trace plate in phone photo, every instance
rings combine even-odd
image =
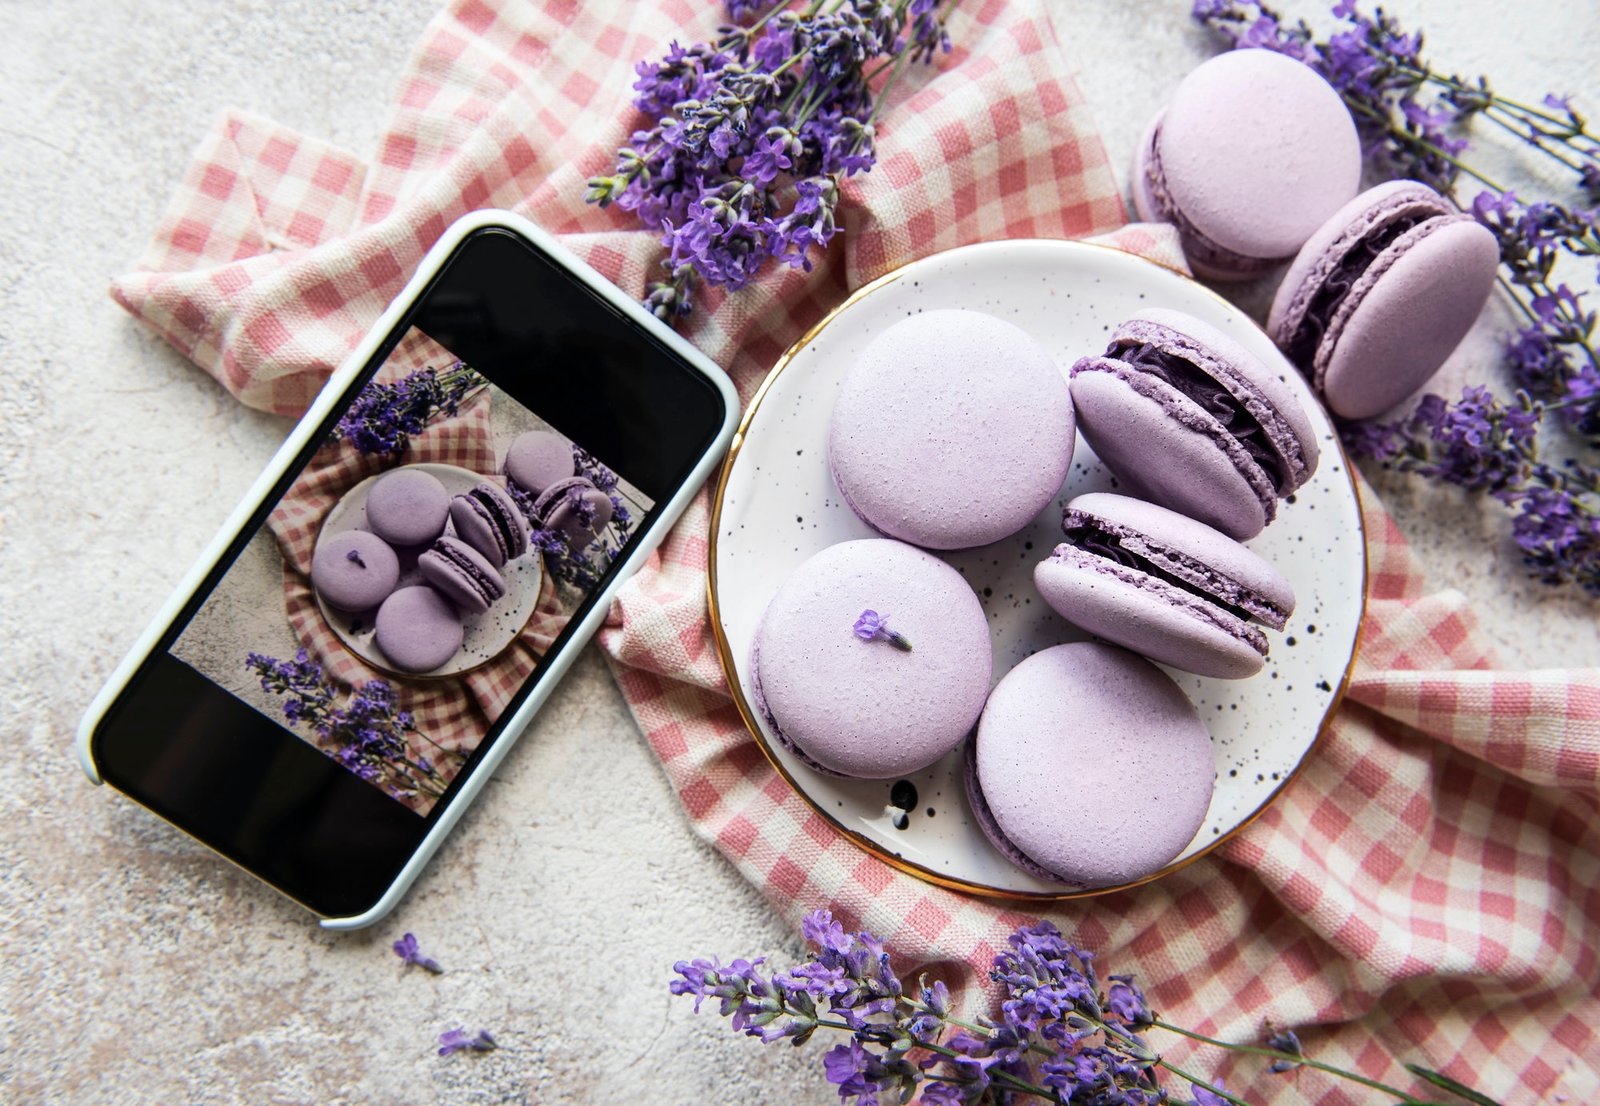
[[[542,558],[533,550],[499,569],[506,583],[507,593],[483,614],[463,616],[464,642],[452,659],[425,674],[403,672],[392,668],[377,645],[371,611],[353,615],[329,606],[318,595],[317,602],[324,619],[345,646],[369,665],[402,679],[411,680],[457,676],[490,662],[515,640],[529,622],[538,602],[542,581]],[[318,536],[318,544],[327,536],[350,530],[368,530],[364,506],[371,487],[384,473],[366,478],[348,491],[327,514]],[[452,497],[467,492],[489,478],[458,466],[436,463],[412,465],[438,478]],[[415,565],[420,550],[397,549],[401,572],[397,588],[424,582]],[[445,534],[454,534],[453,525],[447,523]]]
[[[1031,877],[1004,860],[978,828],[968,809],[962,779],[962,747],[921,772],[900,780],[846,780],[815,772],[780,744],[754,709],[748,655],[760,617],[779,586],[807,557],[837,542],[879,536],[849,509],[833,484],[826,452],[834,394],[847,368],[875,336],[902,319],[931,309],[962,308],[993,314],[1022,328],[1049,351],[1064,374],[1079,357],[1104,352],[1112,328],[1139,309],[1168,308],[1187,312],[1225,332],[1281,373],[1306,409],[1321,445],[1321,460],[1313,478],[1279,506],[1277,519],[1248,544],[1292,583],[1298,603],[1285,631],[1266,631],[1271,652],[1260,674],[1245,680],[1211,679],[1165,668],[1194,704],[1212,736],[1217,782],[1206,822],[1177,860],[1135,884],[1159,877],[1213,849],[1260,814],[1304,764],[1341,698],[1353,660],[1365,600],[1365,543],[1355,486],[1331,422],[1306,385],[1249,317],[1215,293],[1173,270],[1108,247],[1066,241],[1018,240],[961,247],[903,266],[855,292],[780,359],[750,404],[716,492],[710,553],[710,601],[714,635],[737,707],[768,758],[805,801],[861,848],[922,879],[975,894],[1052,900],[1103,893],[1120,887],[1070,888]],[[1033,589],[1032,570],[1063,539],[1060,524],[1064,502],[1084,492],[1119,490],[1080,434],[1069,473],[1055,500],[1022,531],[991,546],[936,554],[961,571],[978,595],[990,622],[995,682],[1035,651],[1088,636],[1054,613]]]

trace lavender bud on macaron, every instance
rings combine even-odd
[[[967,754],[966,786],[975,821],[997,850],[1015,866],[1042,880],[1086,888],[1125,884],[1151,876],[1180,855],[1203,826],[1211,801],[1215,772],[1209,734],[1192,705],[1173,681],[1153,665],[1122,649],[1094,642],[1052,646],[1020,662],[992,691]]]
[[[831,545],[803,562],[777,591],[764,612],[750,651],[750,672],[755,704],[775,738],[807,765],[825,774],[865,778],[893,778],[924,768],[949,752],[969,733],[983,707],[993,668],[987,621],[979,601],[959,572],[926,552],[896,541],[868,539]],[[915,648],[897,645],[896,636]]]
[[[600,490],[586,477],[574,476],[557,482],[548,487],[533,503],[533,524],[543,529],[559,531],[564,535],[571,550],[583,550],[614,518],[614,507],[608,494]]]
[[[321,535],[313,556],[310,573],[312,586],[321,599],[330,606],[348,612],[366,611],[376,607],[395,589],[399,576],[399,561],[393,549],[375,534],[357,529]]]

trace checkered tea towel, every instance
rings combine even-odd
[[[1459,593],[1428,592],[1398,530],[1369,491],[1364,491],[1371,574],[1369,616],[1350,692],[1313,760],[1264,816],[1214,854],[1154,884],[1044,912],[1112,970],[1137,973],[1168,1020],[1216,1037],[1252,1040],[1266,1021],[1295,1028],[1317,1055],[1427,1096],[1398,1064],[1403,1059],[1440,1069],[1507,1102],[1600,1102],[1600,1047],[1600,670],[1504,673]],[[451,219],[474,208],[500,205],[526,214],[628,291],[641,292],[662,251],[622,213],[583,204],[584,180],[605,169],[637,120],[627,102],[634,61],[713,33],[719,6],[674,0],[456,0],[432,22],[401,80],[392,118],[370,163],[260,119],[228,113],[205,140],[138,270],[114,282],[115,298],[254,407],[299,413]],[[685,334],[730,371],[746,399],[776,357],[847,290],[919,255],[999,237],[1109,235],[1112,243],[1181,265],[1173,239],[1163,228],[1127,226],[1112,174],[1060,47],[1068,16],[1048,0],[973,0],[950,23],[955,52],[903,80],[884,119],[876,168],[844,186],[843,235],[813,272],[774,271],[736,295],[704,292]],[[904,966],[927,964],[982,1007],[987,963],[1012,927],[1035,916],[919,883],[856,850],[788,790],[739,723],[712,646],[706,604],[707,497],[702,493],[653,559],[624,589],[601,636],[625,695],[693,823],[792,922],[817,905],[886,936]],[[1251,1101],[1341,1103],[1388,1101],[1342,1089],[1317,1071],[1270,1077],[1184,1041],[1159,1042],[1171,1058],[1221,1073]]]

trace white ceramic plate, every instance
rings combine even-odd
[[[324,619],[347,648],[368,664],[403,679],[451,677],[474,669],[493,659],[515,639],[529,621],[538,602],[542,575],[542,558],[532,551],[500,568],[508,592],[484,614],[464,616],[464,643],[453,657],[438,668],[423,674],[400,672],[392,668],[375,642],[375,630],[370,611],[356,617],[326,605],[318,595],[317,600]],[[326,536],[353,529],[368,530],[364,505],[371,487],[382,474],[377,474],[353,486],[328,513],[318,536],[319,543]],[[489,478],[457,466],[435,463],[422,463],[415,466],[436,476],[452,496],[467,492]],[[398,550],[401,572],[397,588],[425,582],[416,568],[416,552]],[[453,534],[453,526],[447,522],[446,533]]]
[[[922,773],[900,781],[840,780],[811,771],[780,745],[754,715],[747,658],[758,620],[778,586],[809,555],[840,541],[877,536],[842,503],[829,474],[825,443],[834,394],[847,366],[872,338],[897,320],[931,308],[966,308],[990,312],[1026,329],[1050,351],[1065,374],[1078,357],[1103,352],[1112,327],[1141,308],[1180,309],[1211,323],[1275,366],[1306,406],[1322,443],[1317,474],[1291,501],[1280,501],[1278,519],[1248,544],[1289,577],[1298,607],[1284,632],[1267,631],[1272,651],[1262,674],[1245,681],[1222,681],[1169,670],[1194,703],[1213,735],[1216,789],[1206,822],[1182,855],[1157,876],[1211,849],[1260,813],[1300,767],[1341,695],[1353,656],[1364,604],[1365,548],[1356,492],[1331,424],[1305,384],[1252,321],[1216,294],[1176,272],[1116,250],[1074,242],[1022,240],[966,246],[912,263],[861,289],[784,355],[750,406],[717,492],[710,557],[712,614],[719,650],[741,713],[774,765],[818,812],[873,854],[928,880],[981,894],[1055,899],[1115,889],[1072,890],[1037,880],[1014,868],[995,851],[973,822],[964,797],[959,749]],[[1057,499],[1020,533],[993,546],[941,555],[964,574],[981,598],[991,623],[996,681],[1035,650],[1087,636],[1052,612],[1032,587],[1032,569],[1061,540],[1060,519],[1064,501],[1084,492],[1117,488],[1080,435],[1070,473]]]

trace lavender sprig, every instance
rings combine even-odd
[[[889,629],[887,616],[881,615],[875,610],[864,610],[853,625],[853,634],[864,641],[885,640],[900,651],[912,652],[912,645],[904,635]]]
[[[1312,65],[1338,91],[1355,119],[1369,162],[1386,174],[1428,182],[1495,235],[1502,263],[1501,285],[1527,321],[1506,338],[1506,356],[1517,393],[1508,404],[1478,387],[1469,387],[1455,403],[1427,395],[1410,417],[1386,424],[1343,423],[1340,432],[1355,455],[1378,459],[1396,468],[1492,495],[1513,511],[1512,536],[1536,578],[1550,584],[1573,584],[1600,595],[1600,492],[1594,467],[1573,459],[1553,463],[1540,447],[1550,411],[1589,449],[1600,447],[1600,356],[1596,350],[1596,313],[1585,303],[1593,288],[1574,289],[1555,275],[1559,263],[1600,258],[1600,212],[1548,200],[1526,201],[1461,158],[1470,145],[1462,129],[1473,120],[1483,120],[1563,167],[1587,202],[1600,205],[1600,141],[1566,96],[1548,95],[1535,104],[1502,96],[1484,76],[1470,79],[1440,73],[1422,56],[1423,40],[1379,7],[1368,16],[1354,0],[1341,0],[1331,9],[1343,27],[1320,42],[1306,23],[1286,24],[1278,12],[1258,0],[1195,0],[1193,15],[1236,45],[1273,49]],[[1472,177],[1485,187],[1466,202],[1456,191],[1462,177]]]
[[[619,150],[612,174],[590,178],[586,201],[604,206],[615,203],[662,236],[666,278],[649,285],[644,301],[656,316],[670,322],[689,313],[698,283],[738,290],[771,261],[810,270],[812,248],[825,248],[838,229],[836,213],[842,179],[871,169],[875,159],[875,121],[900,70],[908,60],[928,61],[950,46],[943,19],[958,0],[843,0],[809,3],[802,10],[750,0],[728,0],[730,20],[713,41],[686,48],[674,42],[662,58],[637,64],[634,105],[653,121]],[[887,70],[882,92],[874,94],[870,82]]]
[[[914,992],[896,975],[882,941],[869,932],[849,933],[824,909],[807,914],[801,929],[812,950],[803,964],[773,971],[760,959],[678,961],[670,992],[694,997],[696,1011],[710,998],[735,1029],[765,1042],[806,1043],[821,1028],[850,1034],[822,1056],[825,1077],[837,1087],[841,1102],[870,1106],[889,1101],[931,1104],[1012,1103],[1028,1096],[1061,1106],[1150,1106],[1175,1101],[1159,1081],[1161,1071],[1186,1081],[1196,1106],[1249,1106],[1217,1080],[1209,1081],[1169,1062],[1151,1048],[1142,1034],[1156,1027],[1215,1046],[1269,1059],[1274,1073],[1306,1066],[1381,1092],[1384,1103],[1429,1106],[1401,1089],[1307,1057],[1293,1032],[1269,1029],[1265,1046],[1234,1044],[1187,1031],[1160,1020],[1131,976],[1113,974],[1102,988],[1091,954],[1071,944],[1048,921],[1017,929],[992,964],[990,978],[1004,990],[999,1017],[964,1020],[953,1015],[946,985],[922,978]],[[1448,1090],[1453,1081],[1428,1069],[1406,1065],[1415,1075]],[[1454,1083],[1473,1102],[1493,1102]]]
[[[587,451],[573,444],[575,474],[587,478],[592,485],[607,495],[612,506],[612,517],[583,548],[574,548],[564,531],[541,527],[534,507],[534,498],[513,481],[508,481],[507,491],[529,521],[531,528],[530,544],[542,554],[547,569],[556,577],[586,591],[597,586],[606,571],[632,537],[634,520],[627,503],[618,490],[619,480],[615,473]],[[595,518],[595,508],[576,487],[569,492],[582,520],[587,524]]]
[[[337,707],[338,692],[321,667],[302,647],[291,662],[252,652],[247,654],[245,666],[258,675],[262,691],[283,697],[283,716],[289,727],[306,726],[332,758],[361,778],[381,787],[397,799],[423,794],[438,798],[449,784],[429,755],[414,754],[407,738],[414,736],[432,746],[438,756],[460,757],[458,753],[438,746],[416,728],[411,712],[399,708],[397,695],[387,680],[371,680],[352,692],[344,707]]]
[[[404,450],[411,437],[422,432],[430,420],[440,415],[454,416],[462,404],[487,383],[480,373],[457,360],[442,372],[430,367],[422,368],[393,383],[369,382],[336,426],[335,436],[350,443],[357,451],[365,454],[394,455]]]
[[[447,1056],[459,1051],[486,1052],[498,1049],[498,1044],[487,1029],[479,1029],[476,1034],[472,1034],[460,1027],[447,1030],[439,1035],[438,1055]]]
[[[417,939],[414,934],[407,932],[391,946],[394,952],[406,965],[418,966],[433,974],[442,974],[444,970],[438,962],[422,953]]]

